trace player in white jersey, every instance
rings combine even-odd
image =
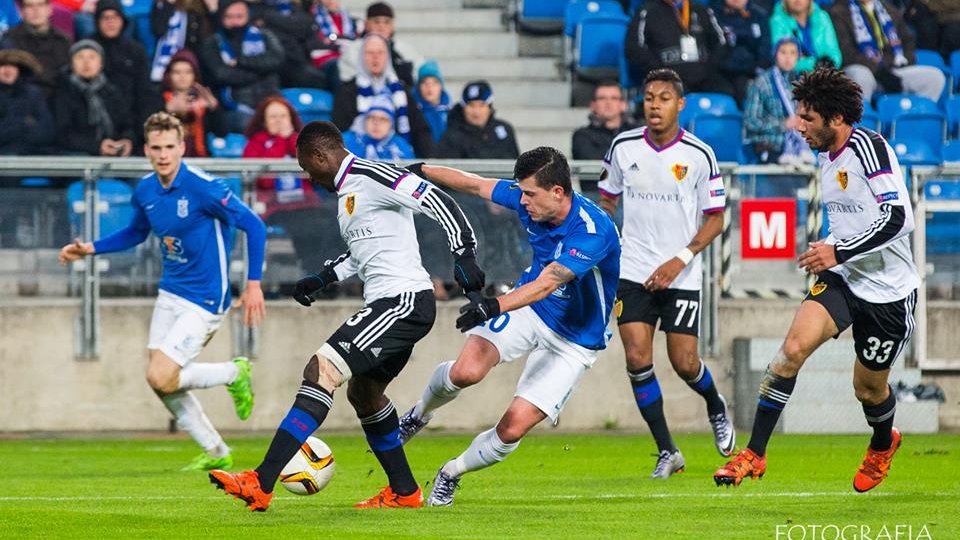
[[[676,373],[695,391],[704,398],[717,449],[722,456],[730,456],[735,446],[735,433],[723,396],[718,392],[711,373],[698,354],[698,342],[702,270],[699,253],[722,231],[725,199],[722,180],[712,148],[679,127],[678,116],[684,104],[681,78],[669,68],[650,71],[644,82],[644,109],[647,126],[620,134],[614,140],[604,160],[605,176],[600,182],[601,206],[613,217],[621,197],[624,201],[623,247],[620,278],[615,309],[625,352],[627,369],[636,403],[656,442],[659,454],[652,476],[663,479],[685,468],[684,458],[671,437],[663,411],[663,397],[653,368],[653,340],[658,320],[666,335],[668,356]]]
[[[889,369],[899,356],[912,333],[919,276],[911,255],[908,234],[914,229],[914,217],[904,178],[894,151],[879,134],[853,125],[860,121],[863,108],[860,87],[840,71],[824,67],[806,74],[794,84],[793,95],[798,102],[799,130],[811,147],[818,151],[823,199],[828,211],[830,234],[826,240],[813,242],[798,260],[802,269],[818,275],[818,280],[801,304],[779,352],[769,365],[760,386],[757,410],[749,446],[714,474],[717,485],[739,485],[744,477],[760,478],[766,470],[766,447],[776,423],[793,390],[799,370],[817,348],[852,325],[857,361],[854,366],[853,387],[873,434],[865,457],[853,480],[853,488],[860,493],[874,488],[885,478],[902,437],[893,425],[896,401],[888,382]]]
[[[442,225],[455,258],[454,276],[465,291],[477,292],[484,286],[484,274],[475,260],[476,245],[472,228],[455,201],[428,181],[396,166],[359,159],[344,148],[341,133],[329,122],[311,122],[300,133],[297,145],[298,161],[314,183],[338,195],[338,228],[350,251],[325,265],[322,271],[299,280],[293,298],[309,307],[314,295],[332,283],[356,274],[364,283],[364,307],[342,325],[309,359],[293,407],[280,425],[261,465],[255,470],[232,474],[222,471],[210,472],[211,481],[229,494],[243,499],[251,510],[266,511],[279,473],[313,431],[322,424],[332,406],[334,389],[349,381],[346,396],[356,411],[369,444],[388,477],[389,485],[374,497],[356,504],[357,508],[422,507],[422,493],[411,472],[401,445],[398,416],[391,401],[383,394],[389,382],[399,374],[410,357],[414,344],[428,333],[436,319],[432,280],[422,266],[413,218],[415,213],[425,214]]]

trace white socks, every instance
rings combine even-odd
[[[233,362],[222,362],[218,363],[191,363],[181,369],[179,377],[179,390],[201,389],[232,383],[238,375],[239,369],[237,365]]]
[[[519,446],[520,442],[509,444],[503,442],[496,433],[497,429],[493,428],[478,435],[473,441],[466,451],[456,458],[446,463],[443,467],[443,472],[452,477],[457,478],[468,472],[479,470],[490,466],[502,461]]]
[[[421,400],[415,405],[412,415],[416,418],[429,421],[433,411],[451,401],[457,397],[461,389],[452,383],[450,376],[450,371],[454,363],[452,360],[438,365],[433,373],[429,382],[423,393]]]
[[[175,416],[178,427],[189,434],[211,457],[222,457],[229,454],[230,450],[204,412],[199,402],[191,392],[182,391],[161,397],[161,400],[171,413]]]

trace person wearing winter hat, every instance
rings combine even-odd
[[[431,60],[423,64],[418,71],[418,82],[414,94],[417,104],[430,128],[434,142],[438,142],[446,131],[448,115],[450,108],[450,97],[445,88],[442,74],[436,61]]]
[[[415,157],[412,146],[402,137],[396,134],[394,127],[395,110],[392,102],[384,97],[378,96],[373,102],[366,112],[358,116],[350,130],[343,134],[345,147],[351,152],[365,159],[376,161],[393,161],[411,159]]]
[[[49,148],[55,140],[53,120],[43,91],[32,82],[34,78],[41,73],[43,68],[36,58],[26,51],[14,50],[0,50],[0,155],[25,155],[49,152]]]
[[[456,159],[516,159],[520,153],[512,125],[495,117],[493,107],[494,95],[490,84],[484,80],[469,82],[463,89],[461,102],[451,112],[448,119],[448,128],[438,144],[434,157]]]
[[[95,41],[87,39],[76,42],[70,49],[70,70],[62,74],[53,97],[53,107],[59,150],[63,153],[128,157],[133,150],[133,125],[130,113],[130,99],[112,84],[103,73],[103,48]]]
[[[165,103],[165,110],[180,119],[184,129],[185,157],[209,157],[210,153],[206,147],[206,132],[212,132],[220,136],[226,133],[222,111],[219,102],[210,90],[200,82],[199,62],[189,49],[182,49],[173,55],[162,79],[162,96]]]
[[[36,80],[49,92],[56,84],[56,79],[60,69],[69,63],[70,37],[51,26],[52,8],[48,0],[23,0],[20,5],[22,18],[22,23],[7,31],[0,49],[17,49],[29,52],[39,61],[43,68]]]
[[[101,45],[104,51],[104,75],[122,93],[129,96],[134,125],[140,125],[151,114],[162,108],[163,104],[159,94],[150,83],[148,74],[149,62],[146,52],[142,44],[124,34],[124,30],[129,22],[125,16],[119,0],[98,0],[94,17],[96,29],[92,39]],[[141,135],[135,138],[135,152],[142,147]]]

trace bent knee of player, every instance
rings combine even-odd
[[[691,351],[683,351],[678,353],[670,354],[671,362],[676,373],[685,380],[693,379],[699,374],[700,366],[700,360],[698,351],[695,350]]]
[[[320,386],[329,392],[333,393],[337,388],[350,379],[351,373],[344,362],[342,366],[337,366],[341,362],[336,362],[321,353],[322,349],[316,352],[310,359],[304,369],[303,378]]]
[[[461,357],[454,364],[450,369],[449,376],[452,383],[457,387],[462,389],[476,384],[482,380],[487,372],[483,367],[474,361],[468,360]]]
[[[524,425],[516,421],[508,415],[503,417],[496,427],[496,432],[501,441],[507,444],[512,444],[521,440],[528,430]]]
[[[171,394],[175,392],[179,389],[179,372],[166,372],[155,369],[148,369],[146,376],[146,380],[150,387],[156,392],[163,395]]]
[[[798,338],[793,336],[788,336],[784,341],[772,364],[773,369],[778,375],[790,377],[795,376],[799,371],[807,358],[812,354],[813,350],[810,346]]]
[[[652,352],[650,348],[642,346],[625,346],[625,356],[628,369],[634,370],[646,367],[653,363]]]
[[[864,380],[855,378],[853,384],[856,398],[862,403],[873,405],[883,402],[887,395],[887,383],[884,381]]]

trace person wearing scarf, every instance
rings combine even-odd
[[[378,96],[373,102],[365,114],[358,115],[351,129],[343,134],[345,147],[354,154],[365,159],[376,161],[395,161],[415,158],[413,149],[405,139],[397,135],[393,129],[395,112],[392,103],[383,96]]]
[[[431,60],[423,64],[418,72],[418,83],[414,95],[418,106],[430,128],[435,143],[439,141],[446,130],[448,114],[451,107],[451,99],[444,86],[443,78],[436,61]]]
[[[87,39],[75,43],[69,50],[71,70],[62,75],[53,98],[54,112],[59,150],[63,153],[128,157],[133,149],[133,129],[129,98],[110,83],[103,73],[103,49],[97,42]]]
[[[221,30],[206,39],[201,48],[200,60],[206,75],[217,91],[217,97],[224,108],[227,128],[231,132],[242,132],[253,113],[256,106],[267,97],[278,93],[280,86],[280,73],[285,61],[285,51],[279,39],[270,30],[258,28],[251,23],[249,7],[241,0],[225,0],[220,7]]]
[[[387,41],[379,35],[371,34],[364,38],[360,50],[359,69],[354,79],[341,85],[335,96],[332,121],[342,132],[349,130],[357,116],[366,113],[376,98],[382,96],[391,102],[395,113],[394,129],[399,136],[407,140],[413,147],[418,157],[425,157],[430,155],[433,142],[432,134],[410,91],[398,78],[393,68]]]
[[[779,40],[774,49],[775,65],[758,76],[748,90],[743,116],[747,142],[751,144],[761,163],[814,163],[816,158],[797,130],[798,121],[795,103],[792,96],[792,83],[799,78],[799,73],[796,69],[799,53],[799,44],[790,37]]]
[[[843,70],[862,87],[864,101],[869,101],[878,88],[888,93],[903,93],[920,95],[938,102],[946,81],[944,74],[937,67],[916,65],[914,36],[899,11],[893,6],[884,0],[837,0],[829,11],[836,29],[843,58]]]
[[[774,44],[787,37],[793,38],[800,46],[800,57],[796,70],[801,73],[813,70],[818,63],[830,62],[834,67],[840,67],[843,60],[831,16],[812,0],[783,0],[776,4],[770,19],[771,40]]]
[[[157,39],[150,71],[151,81],[160,82],[166,69],[175,53],[180,50],[186,48],[198,54],[202,43],[213,31],[213,22],[210,15],[217,10],[217,0],[155,0],[150,11],[150,28],[153,37]]]

